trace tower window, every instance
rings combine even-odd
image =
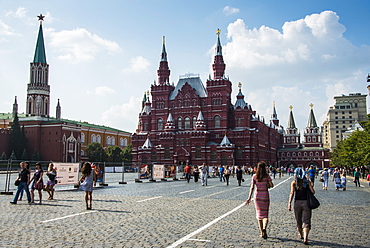
[[[220,123],[221,117],[218,115],[217,114],[214,118],[214,127],[216,128],[220,128]]]
[[[191,127],[190,119],[191,118],[187,117],[185,119],[185,129],[190,129]]]
[[[163,130],[163,121],[160,117],[160,119],[158,119],[157,125],[158,123],[157,128],[159,131]]]

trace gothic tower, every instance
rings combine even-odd
[[[308,120],[308,123],[304,133],[304,143],[306,147],[313,147],[311,146],[318,147],[322,147],[322,135],[320,131],[320,129],[317,125],[317,124],[313,110],[313,105],[311,102],[310,107],[310,112]]]
[[[30,65],[30,83],[28,84],[27,91],[26,116],[34,116],[49,117],[50,101],[50,87],[48,83],[49,73],[49,66],[46,61],[44,41],[43,35],[42,24],[44,16],[43,17],[41,13],[38,17],[40,22],[39,30],[33,62]]]
[[[297,147],[300,143],[300,135],[298,130],[296,127],[294,119],[292,110],[294,106],[290,106],[290,112],[287,129],[286,128],[286,132],[284,135],[284,147]]]

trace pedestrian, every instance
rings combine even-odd
[[[305,245],[309,245],[308,241],[308,237],[311,227],[311,221],[312,209],[308,208],[307,197],[307,191],[310,190],[314,195],[315,193],[312,182],[308,181],[305,173],[302,168],[298,168],[295,172],[295,181],[292,182],[291,186],[291,190],[288,205],[288,211],[291,211],[291,203],[294,197],[294,213],[296,221],[298,233],[300,238],[303,239],[303,242]]]
[[[89,162],[85,162],[81,170],[82,174],[82,175],[78,183],[81,190],[85,191],[85,197],[86,209],[91,211],[92,207],[92,194],[93,186],[96,186],[96,175]]]
[[[191,176],[191,167],[188,165],[187,164],[184,170],[185,174],[185,177],[188,183],[190,182]]]
[[[315,176],[316,174],[316,170],[312,167],[314,166],[310,166],[309,170],[308,171],[309,175],[309,179],[312,183],[314,185]]]
[[[199,179],[200,172],[197,165],[196,166],[195,164],[193,173],[194,177],[194,182],[197,183],[198,181],[198,177]]]
[[[202,186],[206,185],[207,187],[207,181],[209,172],[209,168],[208,167],[204,162],[203,165],[200,169],[201,171],[201,176]]]
[[[219,176],[221,183],[222,181],[222,179],[225,183],[224,172],[225,169],[222,164],[219,169]]]
[[[38,191],[39,199],[39,203],[41,206],[42,202],[42,191],[44,187],[43,178],[43,171],[40,163],[38,161],[35,166],[35,169],[34,174],[30,181],[31,183],[32,181],[31,192],[31,203],[34,203],[34,195],[35,197],[34,191],[36,190]]]
[[[328,168],[324,168],[324,170],[321,175],[323,180],[323,189],[326,190],[327,190],[328,186],[329,175]]]
[[[356,188],[358,184],[358,187],[360,187],[360,182],[359,180],[361,176],[361,173],[360,173],[358,168],[356,168],[354,174],[354,181]]]
[[[370,188],[370,173],[368,173],[367,177],[367,181],[369,185]]]
[[[31,174],[30,169],[29,162],[26,161],[22,162],[26,164],[26,168]],[[21,190],[20,195],[18,201],[21,201],[23,197],[24,190],[25,189]]]
[[[243,177],[243,172],[241,168],[241,166],[238,166],[236,169],[236,176],[238,183],[239,186],[241,186],[241,182],[244,180]]]
[[[16,181],[18,185],[16,194],[12,202],[9,203],[13,204],[17,204],[17,201],[20,194],[24,190],[26,191],[27,199],[28,199],[28,203],[31,203],[31,197],[28,186],[30,183],[30,173],[28,169],[26,168],[26,164],[25,162],[21,162],[20,165],[21,171],[20,169],[19,174],[16,180]]]
[[[336,168],[334,173],[333,174],[333,180],[335,184],[336,190],[340,190],[338,189],[341,188],[341,178],[338,168]]]
[[[226,179],[227,187],[229,184],[229,180],[231,173],[229,166],[226,166],[225,170],[224,171],[224,179]]]
[[[257,170],[256,174],[252,177],[251,186],[248,199],[246,201],[247,206],[251,202],[251,198],[254,190],[256,188],[254,199],[255,206],[256,212],[256,218],[257,218],[260,231],[260,236],[265,239],[267,239],[267,230],[269,209],[270,201],[268,189],[273,187],[272,178],[268,175],[265,162],[262,161],[258,163]]]
[[[344,192],[345,190],[346,192],[346,186],[347,180],[345,171],[344,173],[343,171],[341,179],[341,184]]]
[[[48,192],[49,196],[48,200],[53,200],[54,194],[54,188],[56,180],[56,178],[57,174],[55,169],[53,163],[49,163],[48,171],[46,173],[47,177],[48,175],[48,180],[45,189]]]

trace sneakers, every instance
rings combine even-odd
[[[11,202],[9,203],[11,204],[16,204],[18,203],[13,201]]]

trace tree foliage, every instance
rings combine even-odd
[[[96,162],[102,162],[106,161],[107,155],[103,147],[98,142],[94,142],[90,144],[89,144],[87,148],[86,149],[87,156],[89,159],[89,161]]]
[[[106,159],[110,162],[122,162],[122,157],[121,152],[122,154],[122,149],[118,146],[109,146],[107,149],[107,155],[108,159]]]
[[[332,154],[332,164],[336,166],[347,167],[355,167],[365,165],[370,165],[370,115],[368,115],[367,120],[359,124],[365,129],[363,131],[357,130],[348,138],[339,142],[337,146],[334,150]]]
[[[23,152],[26,147],[26,139],[25,135],[24,126],[23,125],[22,129],[19,123],[19,119],[17,113],[16,113],[11,126],[10,137],[9,141],[10,151],[14,151],[15,155],[15,157],[20,158],[21,158]]]

